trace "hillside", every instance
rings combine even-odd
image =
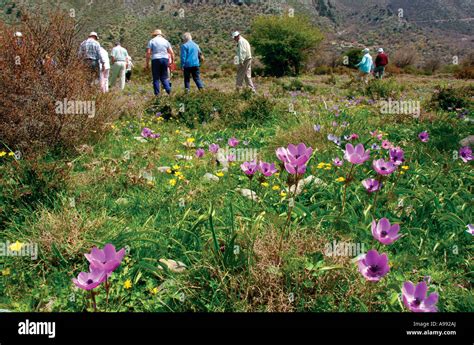
[[[245,1],[191,0],[181,1],[129,0],[118,2],[110,0],[98,1],[69,0],[57,2],[64,11],[74,11],[80,32],[79,41],[92,29],[100,33],[103,42],[108,48],[119,38],[137,60],[143,59],[145,47],[151,30],[157,27],[162,28],[177,50],[179,46],[181,33],[191,31],[209,59],[208,66],[214,67],[232,64],[234,46],[229,34],[235,29],[248,34],[251,21],[256,16],[264,14],[288,14],[288,8],[294,8],[295,14],[302,14],[310,16],[315,24],[320,27],[326,37],[322,50],[333,54],[339,54],[350,47],[360,47],[367,46],[375,48],[383,46],[390,54],[406,48],[415,50],[419,56],[419,65],[427,60],[435,58],[447,64],[452,62],[453,56],[457,56],[461,59],[473,50],[474,32],[472,21],[474,14],[474,6],[470,0],[371,0],[366,1],[350,0],[331,0]],[[46,12],[56,5],[36,0],[0,0],[0,17],[13,23],[19,15],[22,2],[30,9]]]

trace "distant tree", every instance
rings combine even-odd
[[[255,19],[251,26],[252,32],[250,40],[255,49],[255,54],[260,55],[265,67],[266,73],[275,76],[281,76],[290,74],[297,75],[299,74],[304,63],[307,59],[310,51],[316,48],[324,37],[317,28],[312,25],[308,18],[300,16],[291,17],[289,16],[263,16]]]

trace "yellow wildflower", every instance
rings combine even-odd
[[[10,245],[9,248],[11,251],[15,251],[19,252],[23,246],[23,244],[21,242],[17,241],[16,242]]]
[[[340,177],[335,180],[337,182],[344,182],[345,180],[345,178],[344,177]]]
[[[188,138],[185,140],[189,143],[193,143],[195,140],[195,138],[189,137],[191,138]]]
[[[224,173],[222,172],[218,172],[217,171],[216,176],[221,177],[225,176],[224,175]]]
[[[124,283],[123,285],[125,289],[130,289],[132,287],[132,283],[130,279],[127,279]]]
[[[263,182],[260,184],[264,187],[268,187],[269,185],[269,183],[267,182]]]
[[[173,168],[173,170],[179,170],[180,168],[180,166],[179,165],[175,165],[171,168]]]
[[[178,171],[177,170],[174,174],[174,175],[179,177],[180,176],[182,175],[182,172]]]
[[[156,287],[154,287],[151,291],[150,290],[151,294],[155,295],[158,293],[159,289]]]
[[[11,274],[10,268],[5,268],[5,269],[1,271],[1,272],[3,276],[7,276]]]
[[[185,179],[184,175],[181,175],[177,178],[180,180],[184,180]]]
[[[9,151],[8,156],[10,156],[10,157],[15,155],[15,153],[14,152],[10,152]]]
[[[171,186],[175,186],[177,182],[177,180],[175,179],[171,179],[170,181],[169,179],[169,183]]]
[[[282,191],[281,190],[280,195],[282,197],[284,197],[288,194],[286,192]]]
[[[280,190],[280,186],[276,185],[273,185],[272,188],[272,190],[276,190],[274,191]]]
[[[5,151],[1,151],[0,153],[0,157],[2,157],[6,155],[6,152]]]
[[[175,133],[178,134],[181,132],[178,130],[176,130]]]
[[[400,175],[403,175],[405,173],[402,171],[400,171]]]
[[[172,171],[171,169],[167,169],[166,171],[169,175],[170,173],[171,175]]]
[[[403,166],[402,167],[403,170],[408,170],[409,168],[410,167],[405,165]]]

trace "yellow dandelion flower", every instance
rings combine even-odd
[[[130,279],[127,279],[124,283],[123,285],[125,289],[129,289],[132,288],[132,283]]]
[[[166,171],[169,175],[170,173],[171,175],[172,171],[171,169],[167,169]]]
[[[403,175],[405,173],[402,171],[400,171],[400,175]]]
[[[345,180],[345,178],[344,177],[340,177],[335,180],[337,182],[344,182]]]
[[[331,170],[331,168],[332,167],[328,166],[323,169],[325,170]]]
[[[13,152],[9,152],[8,155],[9,156],[11,157],[15,155],[15,153]]]
[[[221,177],[225,176],[224,175],[224,173],[222,172],[218,172],[217,171],[216,176]]]
[[[19,252],[23,246],[23,244],[21,242],[17,241],[16,242],[10,245],[9,248],[12,252],[13,251]]]
[[[188,138],[185,140],[189,143],[193,143],[195,140],[195,138],[189,137],[191,138]]]
[[[178,134],[180,133],[180,130],[176,130],[175,133]]]
[[[280,190],[280,186],[276,185],[273,185],[272,188],[272,190],[276,190],[274,191]]]
[[[1,272],[3,276],[7,276],[11,274],[10,268],[5,268],[5,269],[1,271]]]
[[[179,177],[180,176],[182,175],[182,172],[178,171],[177,170],[174,174],[174,175]]]
[[[158,293],[159,289],[156,287],[154,287],[151,291],[150,290],[151,294],[155,295]]]
[[[171,168],[173,168],[173,170],[179,170],[180,168],[180,166],[179,165],[175,165]]]
[[[171,179],[170,181],[169,179],[169,183],[171,186],[175,186],[177,182],[177,180],[175,179]]]
[[[280,195],[282,197],[284,197],[288,194],[286,192],[282,191],[281,190]]]
[[[1,151],[0,153],[0,157],[2,157],[6,155],[7,153],[5,151]]]
[[[405,165],[401,167],[403,170],[408,170],[409,168],[410,167]]]
[[[263,182],[260,184],[264,187],[268,187],[269,185],[269,183],[267,182]]]
[[[177,178],[180,180],[184,180],[185,179],[184,175],[181,175]]]
[[[273,175],[278,176],[280,175],[280,172],[277,172]]]

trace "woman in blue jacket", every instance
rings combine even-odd
[[[355,66],[359,68],[360,73],[360,77],[367,85],[369,77],[369,76],[373,68],[373,61],[368,48],[365,48],[363,51],[364,55],[361,61],[357,64]]]

